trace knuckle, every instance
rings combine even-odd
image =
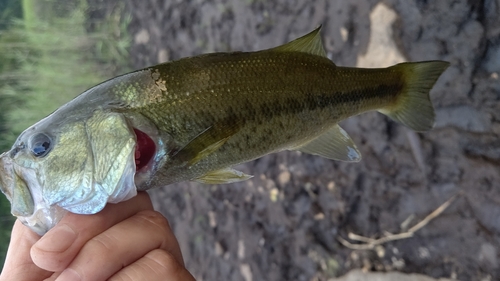
[[[78,214],[68,213],[63,219],[65,223],[71,226],[79,236],[83,237],[87,237],[95,232],[96,229],[105,229],[109,227],[109,218],[105,214],[99,213],[89,216],[82,216]]]
[[[144,210],[146,211],[142,211],[137,214],[137,218],[144,221],[149,224],[153,225],[161,229],[162,232],[170,231],[170,225],[167,219],[160,213],[156,211],[152,210]]]
[[[107,232],[104,232],[99,235],[89,240],[83,247],[94,253],[108,253],[116,247],[116,239],[108,234]]]
[[[155,269],[159,274],[164,276],[167,275],[175,276],[180,274],[184,269],[171,253],[161,249],[156,249],[146,254],[145,258],[146,258],[151,262],[150,266],[155,268]]]

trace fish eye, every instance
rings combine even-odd
[[[41,133],[39,133],[30,138],[29,145],[30,150],[32,154],[36,157],[42,157],[48,154],[50,151],[52,147],[51,143],[51,139],[45,134]]]

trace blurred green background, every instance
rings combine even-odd
[[[19,134],[26,128],[50,113],[64,103],[93,85],[129,70],[128,49],[131,41],[126,28],[130,22],[130,17],[125,11],[124,4],[119,1],[105,4],[98,0],[0,0],[0,153],[9,149]],[[10,237],[10,232],[15,219],[10,213],[10,204],[4,196],[0,196],[0,260],[2,269]]]

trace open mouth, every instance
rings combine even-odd
[[[0,189],[6,196],[11,203],[11,213],[18,218],[25,225],[29,227],[38,234],[42,235],[55,225],[64,215],[67,211],[56,205],[52,206],[48,206],[42,197],[41,188],[39,187],[37,178],[34,170],[17,166],[6,153],[0,155]]]
[[[136,140],[135,155],[134,153],[135,158],[136,172],[138,172],[145,167],[146,167],[151,160],[154,156],[156,152],[156,146],[154,141],[145,133],[135,128],[134,127],[134,132],[136,135]]]
[[[30,216],[35,210],[35,205],[33,195],[30,189],[30,182],[33,181],[33,170],[19,167],[6,154],[2,154],[0,158],[0,189],[6,196],[11,203],[11,213],[16,216]]]

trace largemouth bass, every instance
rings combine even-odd
[[[189,180],[212,184],[228,183],[244,180],[252,177],[230,167],[271,153],[287,150],[296,150],[332,159],[352,162],[359,161],[361,156],[353,141],[337,123],[341,120],[367,111],[376,110],[417,131],[430,130],[434,121],[434,112],[429,97],[429,91],[449,64],[442,61],[433,61],[399,64],[388,68],[370,69],[339,67],[327,58],[319,34],[319,29],[280,47],[254,52],[215,53],[181,59],[140,70],[108,80],[88,90],[23,132],[18,138],[11,150],[0,155],[0,188],[10,201],[12,214],[40,235],[52,228],[67,211],[80,214],[95,214],[107,204],[126,200],[136,195],[137,190],[143,190]]]

